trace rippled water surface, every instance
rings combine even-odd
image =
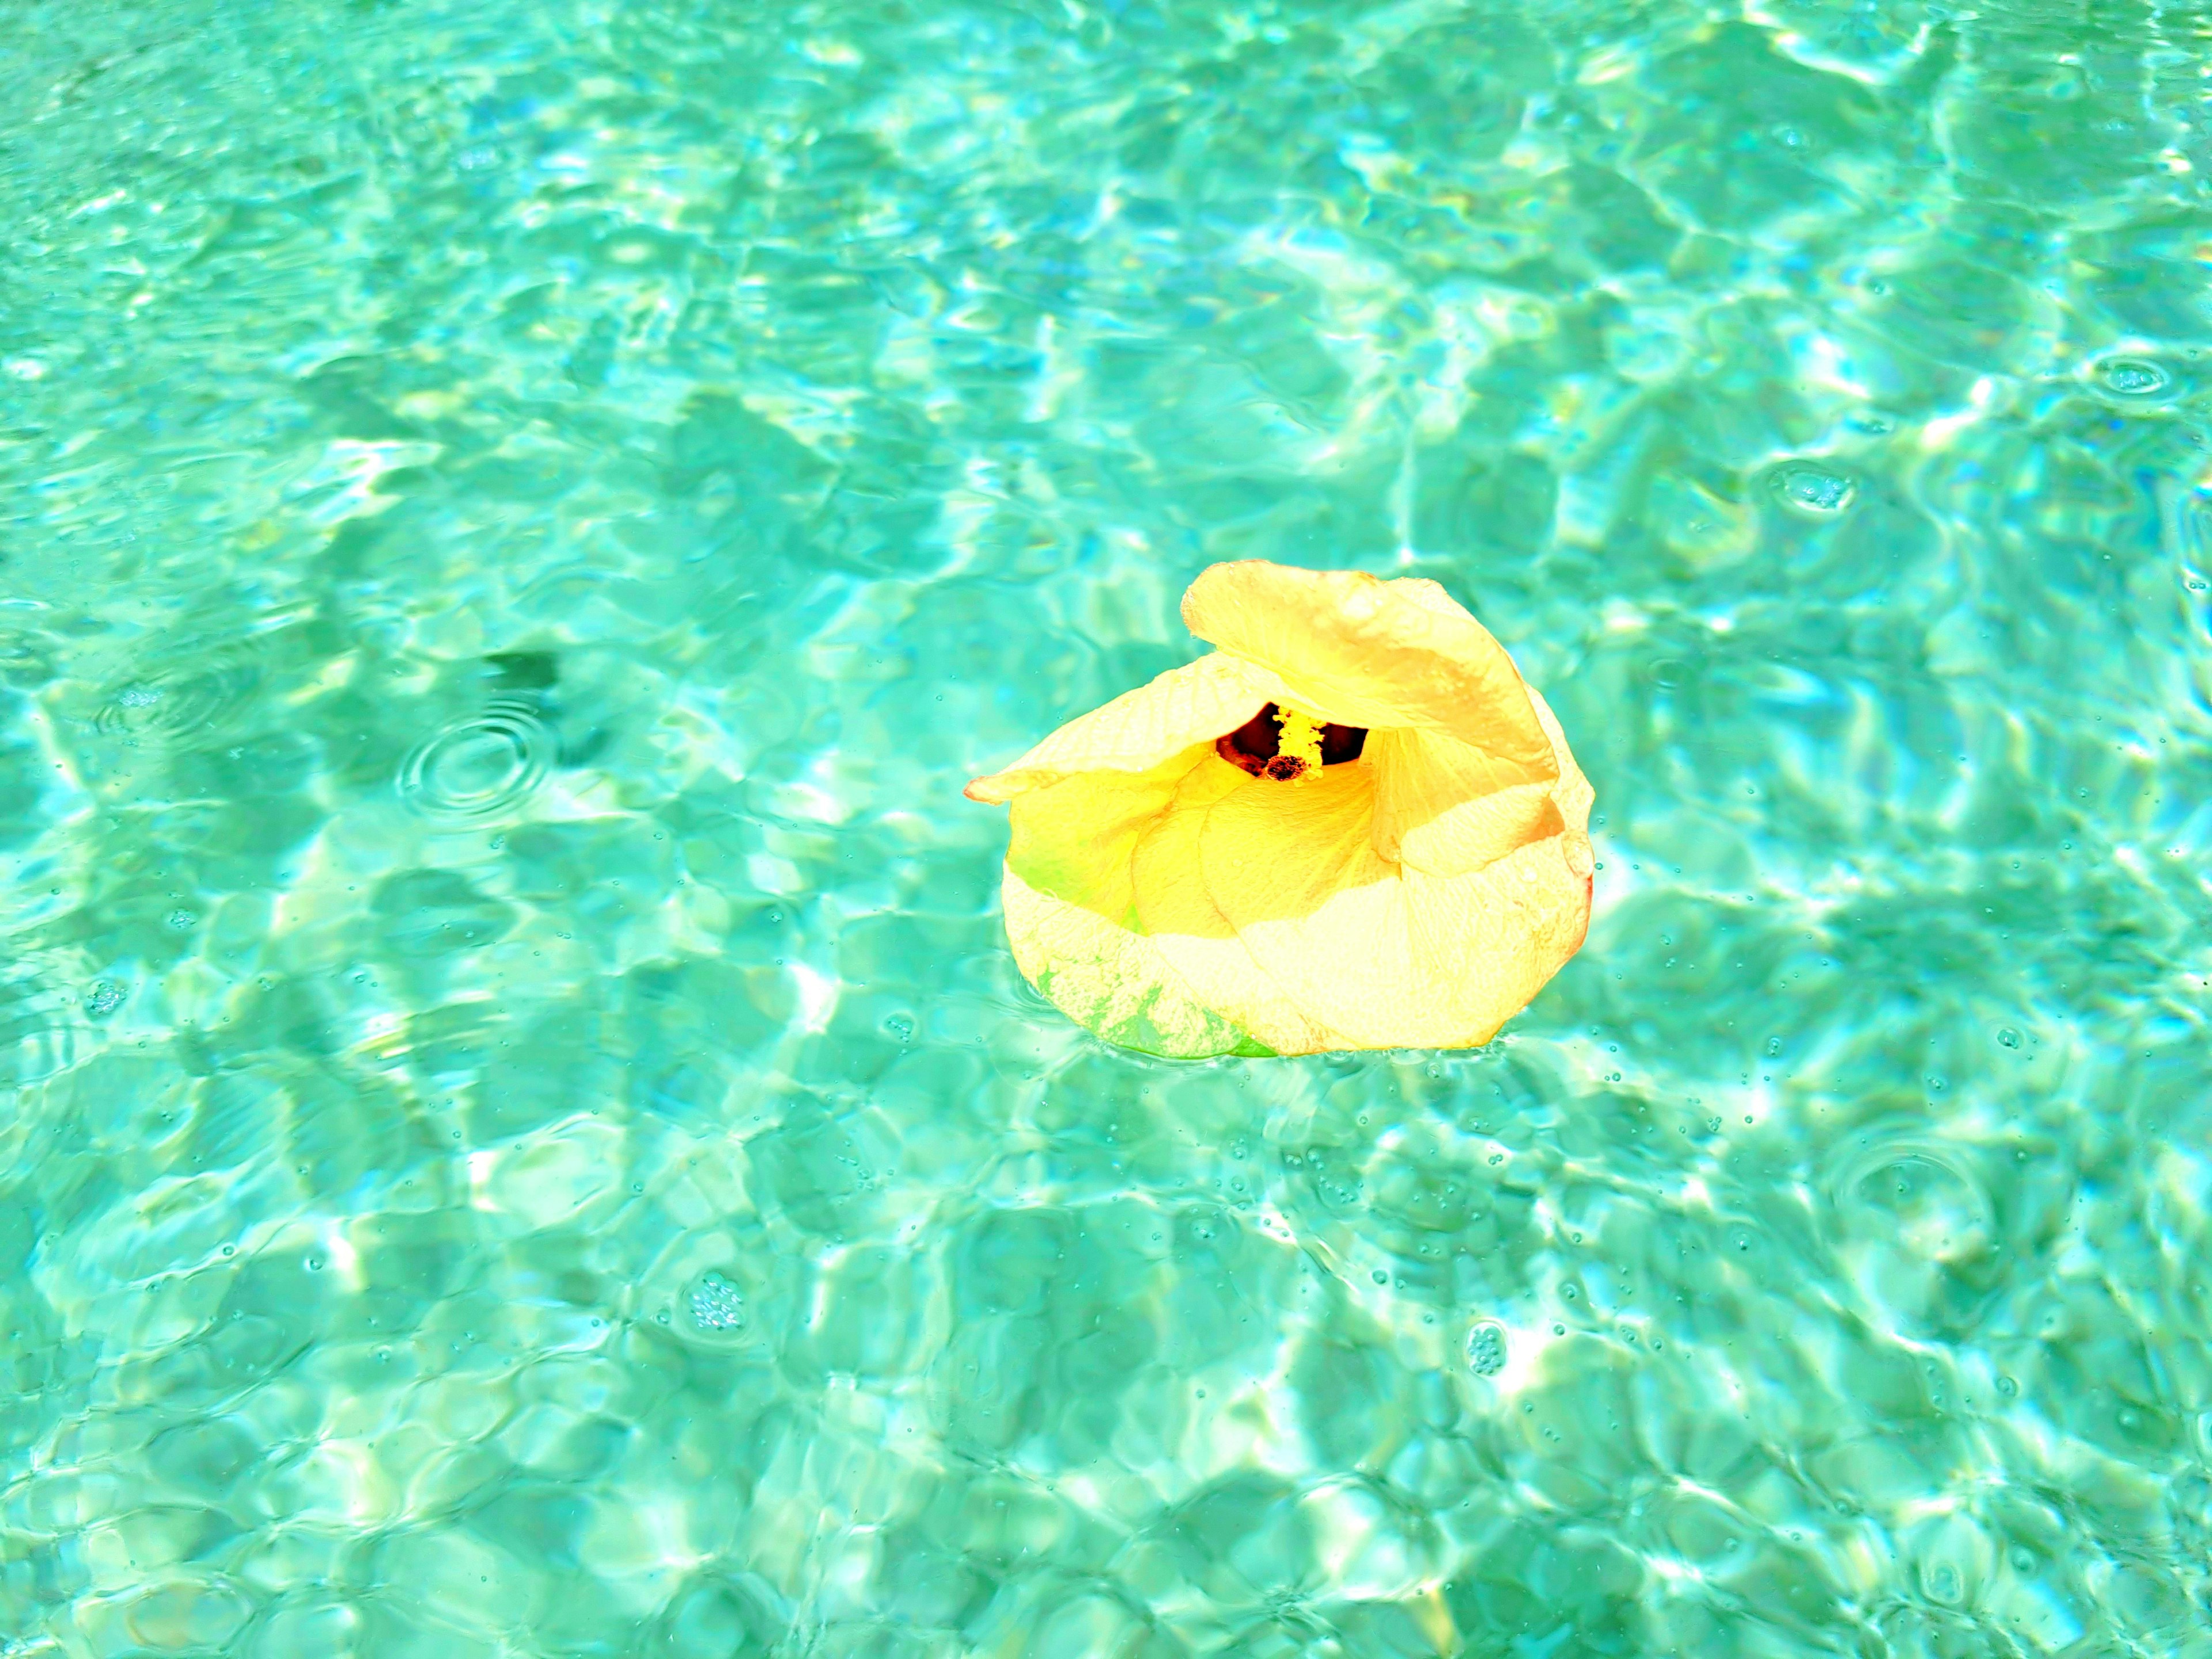
[[[708,0],[0,0],[0,1654],[644,1659],[2212,1652],[2212,888],[2210,21],[2184,3],[1079,0],[763,5]],[[1056,723],[1194,653],[1174,605],[1199,568],[1237,556],[1434,576],[1473,605],[1553,703],[1597,792],[1597,915],[1588,948],[1488,1051],[1174,1065],[1103,1048],[1021,984],[997,916],[1004,816],[958,793]]]

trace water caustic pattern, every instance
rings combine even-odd
[[[2207,1154],[2212,255],[2206,15],[2185,4],[1062,3],[745,6],[708,0],[9,0],[0,34],[0,1653],[24,1656],[943,1659],[958,1656],[2193,1655],[2212,1650],[2212,1154]],[[1433,577],[1472,606],[1553,704],[1597,792],[1591,943],[1487,1050],[1174,1065],[1103,1048],[1022,986],[995,910],[1004,820],[958,793],[1071,716],[1194,654],[1173,603],[1206,562],[1237,557]]]

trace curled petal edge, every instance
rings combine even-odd
[[[1083,771],[1146,772],[1182,750],[1239,728],[1269,702],[1287,701],[1290,694],[1274,677],[1228,653],[1218,652],[1175,669],[1059,727],[1009,767],[969,781],[963,793],[972,800],[997,805]]]

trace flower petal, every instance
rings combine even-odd
[[[1305,1018],[1276,981],[1262,970],[1207,891],[1200,869],[1200,840],[1210,809],[1222,799],[1244,787],[1278,793],[1301,787],[1255,779],[1216,756],[1208,755],[1183,778],[1170,806],[1139,839],[1131,870],[1140,927],[1200,1001],[1279,1054],[1296,1055],[1350,1047],[1340,1035]]]
[[[1089,908],[1036,891],[1009,866],[1002,884],[1006,923],[1017,963],[1024,975],[1069,1018],[1113,1043],[1169,1058],[1199,1059],[1226,1054],[1266,1054],[1269,1050],[1200,1003],[1152,941],[1109,921]]]
[[[1288,689],[1289,700],[1334,722],[1371,728],[1415,727],[1439,732],[1492,757],[1515,783],[1543,782],[1556,776],[1552,753],[1520,675],[1503,647],[1437,584],[1415,578],[1387,583],[1362,572],[1304,570],[1256,560],[1213,565],[1200,574],[1183,596],[1182,617],[1194,634],[1256,665]]]
[[[1244,775],[1218,759],[1210,744],[1197,743],[1141,774],[1106,770],[1078,773],[1018,795],[1012,801],[1011,840],[1002,885],[1006,927],[1018,965],[1028,979],[1068,1016],[1112,1042],[1171,1058],[1267,1051],[1198,998],[1159,947],[1140,934],[1131,872],[1133,854],[1140,839],[1166,816],[1186,775],[1200,765],[1218,767],[1244,781]]]
[[[1059,727],[1006,770],[971,781],[963,792],[973,800],[1000,803],[1079,773],[1102,770],[1127,773],[1145,772],[1180,750],[1234,730],[1249,720],[1263,705],[1286,695],[1274,678],[1234,656],[1216,653],[1171,671]]]
[[[1200,838],[1202,876],[1208,891],[1255,961],[1306,1017],[1359,1048],[1474,1046],[1487,1041],[1579,947],[1588,924],[1587,840],[1568,825],[1467,872],[1443,877],[1387,863],[1373,846],[1374,775],[1363,760],[1272,799],[1256,791],[1230,794],[1209,811]]]
[[[1553,793],[1565,828],[1567,854],[1572,865],[1588,879],[1593,868],[1593,855],[1587,833],[1589,813],[1594,802],[1594,791],[1571,755],[1561,726],[1542,695],[1532,686],[1528,688],[1532,707],[1553,748],[1560,778]]]
[[[1022,793],[1012,800],[1012,830],[1006,865],[1039,893],[1084,908],[1119,927],[1136,928],[1137,915],[1129,869],[1138,840],[1167,810],[1184,775],[1204,759],[1216,759],[1210,746],[1194,744],[1146,772],[1082,771]]]
[[[1381,855],[1432,876],[1452,876],[1477,869],[1531,842],[1567,831],[1570,854],[1586,878],[1591,872],[1586,826],[1593,793],[1573,758],[1558,721],[1539,691],[1528,687],[1531,707],[1553,750],[1558,781],[1547,786],[1515,784],[1492,759],[1440,733],[1403,728],[1372,733],[1365,754],[1377,776],[1374,846]]]
[[[1376,731],[1369,738],[1364,757],[1376,775],[1373,846],[1382,858],[1436,875],[1453,875],[1480,868],[1528,843],[1560,832],[1565,826],[1553,798],[1554,783],[1508,781],[1512,769],[1443,733],[1407,727]]]

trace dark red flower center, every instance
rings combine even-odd
[[[1299,757],[1280,754],[1278,706],[1270,702],[1243,726],[1216,739],[1216,752],[1224,759],[1254,775],[1280,781],[1294,780],[1306,771],[1306,763]],[[1360,757],[1368,728],[1330,724],[1322,727],[1322,755],[1324,766],[1338,764]]]

